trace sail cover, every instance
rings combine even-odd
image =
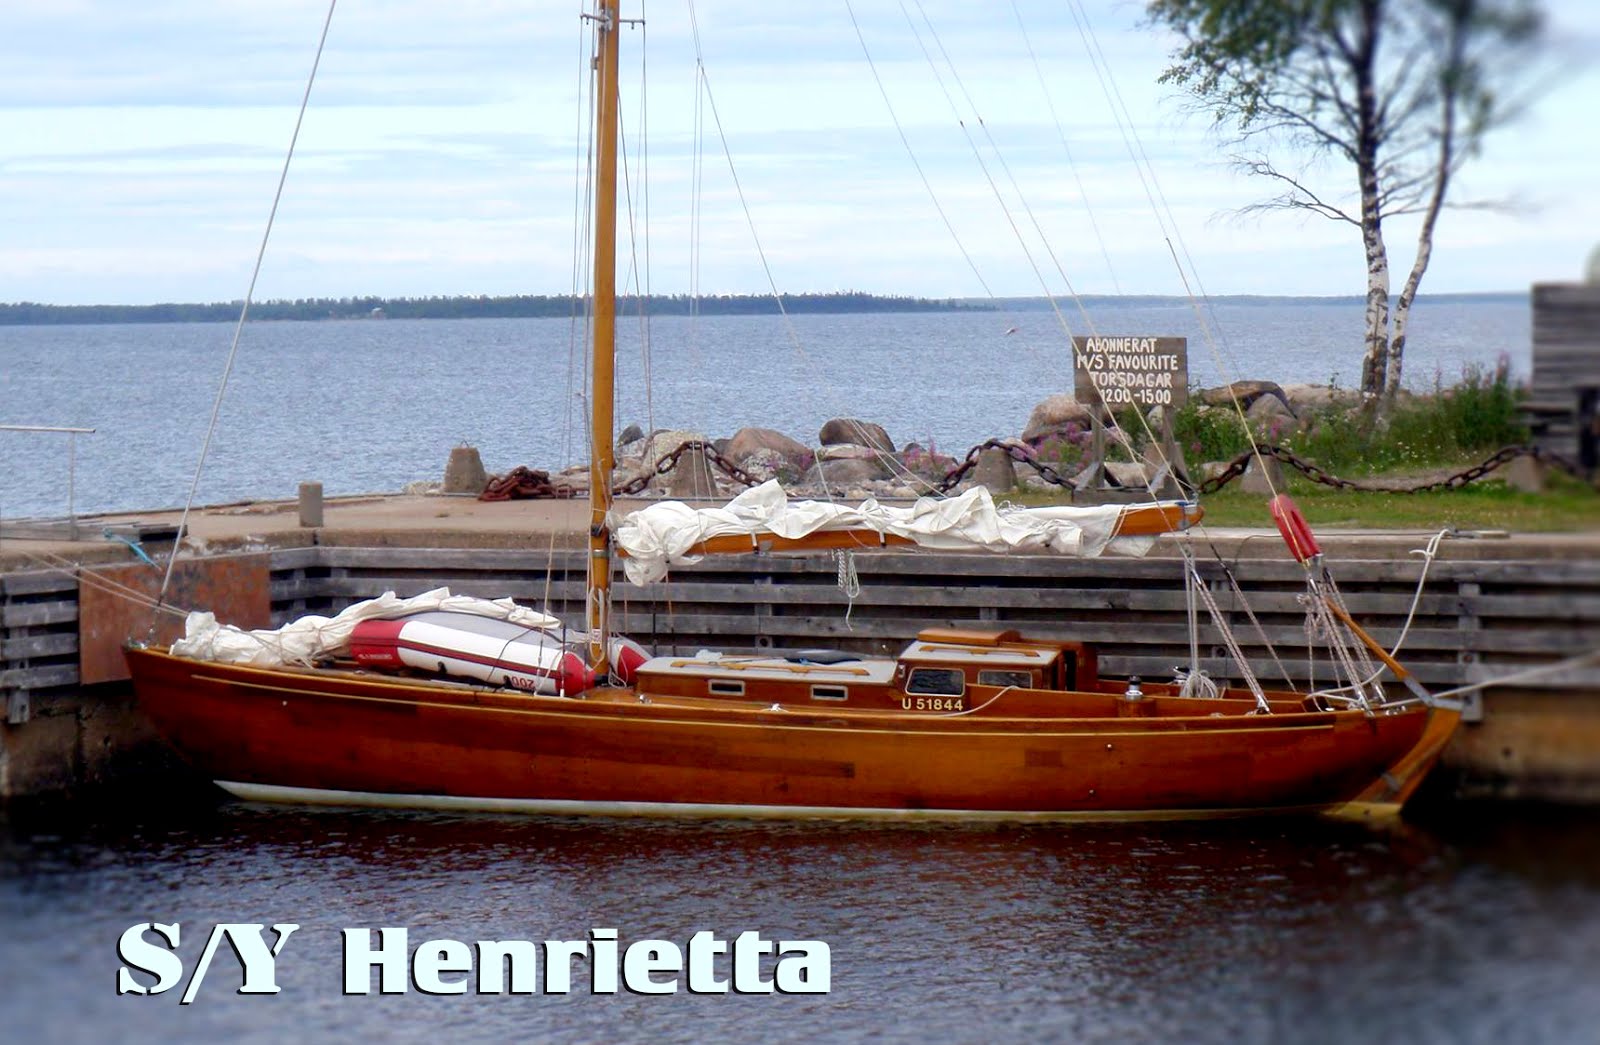
[[[505,599],[490,600],[451,594],[448,588],[437,588],[413,597],[399,598],[392,590],[374,599],[356,603],[334,616],[306,615],[276,629],[245,630],[218,623],[211,612],[190,612],[186,619],[186,635],[171,646],[172,654],[198,660],[242,664],[259,667],[311,666],[320,658],[348,653],[351,634],[358,623],[367,620],[398,618],[425,611],[450,611],[506,621],[533,629],[560,629],[561,620]]]
[[[614,528],[616,543],[624,554],[624,571],[631,582],[642,585],[662,579],[670,566],[699,561],[690,551],[704,541],[717,537],[750,536],[753,548],[763,535],[794,539],[831,531],[854,530],[907,539],[922,547],[939,550],[1044,553],[1071,556],[1097,556],[1110,547],[1120,553],[1144,554],[1154,541],[1152,537],[1130,536],[1111,541],[1124,505],[1087,506],[997,507],[988,491],[980,486],[948,499],[923,498],[908,506],[891,506],[869,499],[855,507],[811,500],[791,501],[775,479],[746,490],[722,508],[695,508],[681,502],[662,502],[628,514]]]

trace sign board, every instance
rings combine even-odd
[[[1182,407],[1187,399],[1187,338],[1181,337],[1098,336],[1074,336],[1075,398],[1082,404],[1096,406],[1103,401],[1113,412],[1129,405],[1145,409],[1158,406]]]

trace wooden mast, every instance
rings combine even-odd
[[[618,133],[618,44],[620,0],[596,0],[598,101],[596,186],[590,408],[591,413],[590,512],[586,623],[589,630],[589,661],[598,680],[604,680],[609,670],[608,654],[611,566],[611,537],[608,520],[612,504],[611,482],[613,473],[616,243],[616,196]]]

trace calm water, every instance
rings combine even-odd
[[[1600,1021],[1600,839],[1593,816],[1491,811],[1387,835],[1321,823],[972,828],[595,821],[308,812],[229,804],[111,826],[0,820],[0,1023],[7,1041],[532,1041],[1595,1042]],[[684,942],[697,930],[821,939],[832,945],[832,992],[826,996],[546,996],[342,996],[341,928],[407,926],[413,946],[427,939],[583,939],[592,927],[617,927],[623,941],[657,937]],[[117,938],[131,923],[180,921],[189,964],[215,921],[301,923],[278,963],[279,996],[238,996],[239,969],[223,948],[194,1005],[179,1007],[181,987],[158,997],[116,997]]]
[[[523,464],[551,470],[584,458],[581,366],[570,363],[574,331],[566,320],[265,322],[247,329],[199,496],[201,503],[292,497],[301,480],[321,480],[329,494],[395,490],[413,480],[439,478],[451,447],[472,442],[492,472]],[[806,315],[793,319],[793,337],[778,317],[661,318],[652,321],[649,396],[637,323],[620,328],[618,422],[730,435],[745,424],[772,427],[810,441],[830,416],[856,416],[882,423],[899,444],[914,440],[959,453],[989,437],[1019,433],[1034,403],[1071,385],[1071,367],[1052,315],[1027,313]],[[0,423],[94,427],[79,443],[76,488],[78,510],[142,509],[184,502],[233,329],[229,324],[0,328]],[[1229,376],[1351,385],[1358,374],[1362,309],[1356,304],[1219,305]],[[1414,385],[1456,378],[1467,364],[1491,366],[1502,352],[1524,376],[1529,366],[1529,308],[1525,302],[1423,303],[1414,318],[1407,374]],[[65,438],[0,432],[7,467],[0,469],[0,518],[65,514],[68,462]],[[1189,335],[1191,383],[1219,384],[1219,371],[1187,306],[1100,309],[1092,316],[1097,332]]]

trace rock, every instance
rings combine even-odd
[[[1292,431],[1298,427],[1298,422],[1294,414],[1285,401],[1272,394],[1263,394],[1255,399],[1246,410],[1246,415],[1253,430],[1270,439],[1278,439],[1286,432]]]
[[[1289,407],[1300,417],[1310,412],[1324,412],[1335,409],[1347,409],[1359,405],[1361,397],[1357,391],[1323,385],[1294,384],[1281,388]]]
[[[638,424],[628,424],[617,436],[617,442],[619,445],[634,442],[642,439],[644,435],[643,431]]]
[[[868,446],[853,444],[832,444],[819,447],[815,453],[816,460],[880,460],[886,455],[881,450]]]
[[[744,460],[759,451],[778,455],[797,473],[809,467],[811,452],[805,445],[782,433],[771,429],[755,427],[747,427],[739,430],[729,439],[727,447],[723,452],[729,459],[744,468]]]
[[[736,460],[735,464],[743,471],[758,482],[763,482],[775,478],[782,480],[791,481],[798,477],[799,471],[792,468],[787,459],[776,451],[768,449],[757,449]]]
[[[1241,408],[1248,410],[1250,406],[1263,396],[1275,396],[1286,408],[1290,405],[1281,386],[1274,382],[1254,380],[1242,380],[1234,382],[1230,385],[1199,391],[1197,395],[1201,402],[1209,406],[1223,406],[1231,408],[1236,397]]]
[[[662,457],[669,455],[684,443],[695,441],[706,442],[703,433],[686,430],[658,430],[650,434],[644,445],[640,455],[642,469],[653,470]]]
[[[1540,493],[1544,491],[1545,485],[1546,465],[1529,455],[1521,455],[1513,459],[1502,468],[1499,475],[1510,489],[1528,493]]]
[[[1268,495],[1286,490],[1285,478],[1281,465],[1276,458],[1256,456],[1252,458],[1248,467],[1239,480],[1240,489],[1248,493],[1259,495]]]
[[[942,480],[957,463],[955,459],[949,456],[929,451],[914,443],[901,452],[899,459],[903,468],[909,473],[925,480]]]
[[[802,483],[820,488],[824,485],[835,490],[841,487],[853,487],[868,482],[890,478],[889,469],[878,460],[864,458],[846,458],[848,459],[821,460],[802,476]]]
[[[447,465],[441,491],[447,494],[469,494],[475,496],[483,492],[488,480],[479,452],[475,447],[463,444],[452,449]]]
[[[1145,465],[1138,463],[1107,461],[1105,465],[1105,470],[1116,485],[1126,488],[1135,489],[1144,489],[1147,483],[1148,473]]]
[[[854,444],[870,446],[887,453],[895,453],[895,446],[884,428],[874,423],[846,418],[834,418],[825,423],[820,430],[818,441],[825,446],[837,444]]]
[[[1071,435],[1089,428],[1092,423],[1093,413],[1089,406],[1079,403],[1071,393],[1057,393],[1048,397],[1033,408],[1022,434],[1022,439],[1031,441],[1055,432]]]
[[[439,481],[417,480],[405,484],[401,492],[408,496],[417,496],[432,495],[441,492],[442,485]]]
[[[1017,487],[1018,482],[1015,464],[1007,451],[1000,448],[989,448],[979,453],[972,475],[976,482],[986,488],[993,494],[1002,494],[1009,493]]]
[[[664,478],[664,492],[670,497],[684,499],[720,498],[716,474],[708,457],[702,452],[685,452],[678,460],[676,465]]]

